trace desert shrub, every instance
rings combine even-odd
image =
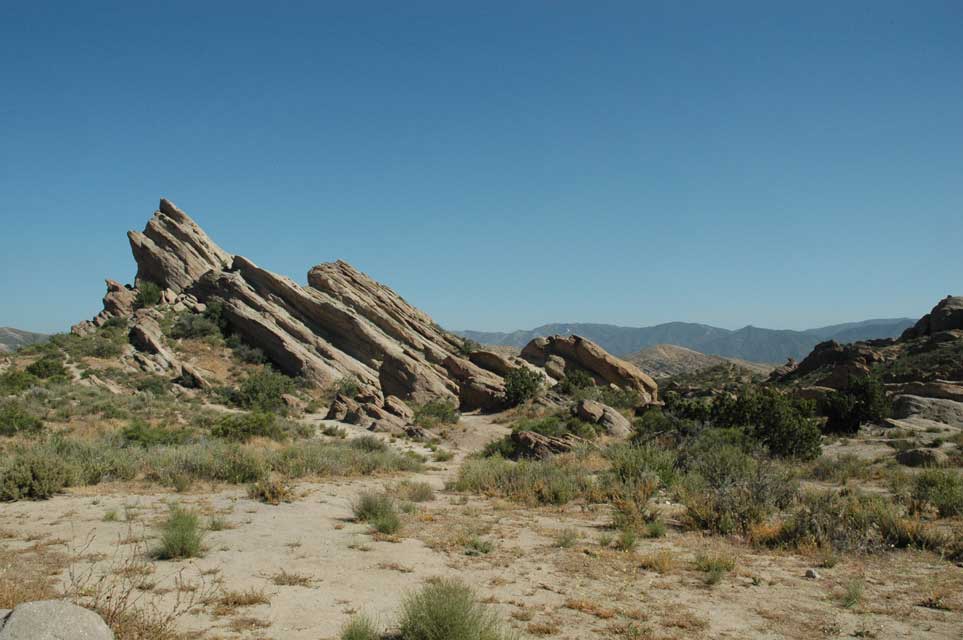
[[[11,436],[20,433],[37,434],[43,429],[43,422],[37,417],[27,410],[22,402],[12,401],[0,402],[0,435],[7,436]]]
[[[871,376],[864,377],[851,377],[845,389],[829,394],[822,406],[822,411],[826,416],[825,431],[832,433],[855,433],[863,423],[878,423],[891,414],[891,403],[880,380]]]
[[[436,579],[410,595],[403,600],[399,626],[401,640],[501,640],[508,637],[496,613],[485,605],[478,602],[472,589],[460,581],[448,579]]]
[[[213,336],[220,335],[220,329],[216,322],[212,320],[205,315],[192,313],[181,313],[170,329],[170,333],[171,337],[180,339],[187,338],[203,338]]]
[[[734,569],[735,565],[735,560],[731,555],[723,553],[702,552],[697,554],[694,562],[697,569],[707,574],[704,579],[706,584],[711,585],[717,584],[726,574]]]
[[[582,369],[574,369],[570,371],[566,371],[565,375],[554,388],[560,393],[567,395],[572,395],[583,389],[595,386],[595,382],[592,376]]]
[[[360,522],[365,522],[369,524],[377,531],[384,534],[394,534],[400,529],[401,523],[393,499],[386,495],[370,493],[366,493],[361,495],[353,507],[354,516]]]
[[[0,395],[11,395],[20,393],[36,385],[37,381],[36,377],[22,370],[12,368],[0,374]]]
[[[567,464],[558,457],[546,460],[525,460],[515,463],[496,457],[474,458],[466,460],[452,486],[456,491],[470,491],[487,495],[506,497],[517,502],[528,504],[565,504],[593,489],[595,485],[586,470],[576,464]]]
[[[932,548],[940,543],[918,523],[902,517],[893,503],[882,497],[845,492],[820,492],[802,495],[785,520],[778,532],[768,543],[797,547],[819,547],[842,552],[858,551],[865,552],[877,551],[892,547],[907,547]]]
[[[834,458],[822,457],[814,461],[811,467],[811,474],[815,479],[840,483],[844,483],[850,479],[867,477],[868,471],[866,461],[853,454],[844,454]]]
[[[162,296],[162,291],[160,286],[150,281],[141,281],[137,286],[137,293],[135,299],[135,306],[142,308],[155,306],[161,302]]]
[[[0,501],[14,501],[24,499],[43,500],[51,497],[69,484],[69,471],[64,461],[44,451],[22,453],[0,468]]]
[[[62,357],[51,355],[46,355],[37,360],[26,367],[25,372],[38,378],[45,379],[53,377],[61,377],[66,375],[66,371]]]
[[[458,352],[461,356],[466,357],[470,356],[470,354],[481,349],[481,344],[471,339],[465,338],[464,337],[458,346]]]
[[[351,618],[342,628],[339,636],[339,640],[380,640],[381,634],[373,621],[367,616],[362,613]]]
[[[513,406],[520,404],[537,396],[542,386],[542,375],[537,371],[524,367],[514,367],[506,373],[504,378],[505,382],[505,393],[508,403]]]
[[[268,361],[263,351],[259,348],[250,346],[245,343],[238,341],[232,349],[235,356],[243,362],[251,364],[263,364]]]
[[[154,554],[158,559],[171,560],[199,557],[203,552],[203,532],[198,515],[177,505],[172,505],[167,518],[161,526],[159,545]]]
[[[191,478],[235,484],[243,484],[255,482],[268,474],[271,468],[264,455],[257,451],[232,443],[213,441],[184,446],[162,447],[153,450],[144,463],[146,479],[170,486],[174,486],[179,478],[186,476]]]
[[[293,502],[295,498],[294,492],[290,484],[278,478],[272,477],[264,477],[249,486],[248,494],[250,498],[255,499],[273,505],[278,505],[282,502]]]
[[[950,469],[925,469],[915,478],[912,491],[912,498],[919,505],[932,505],[942,517],[949,517],[963,515],[963,477],[957,471]]]
[[[395,451],[372,437],[380,448],[372,447],[368,437],[342,442],[303,441],[286,446],[269,454],[267,461],[271,469],[288,477],[318,476],[323,477],[373,474],[381,472],[416,471],[422,469],[422,463],[418,458]]]
[[[675,483],[677,474],[676,469],[678,454],[673,450],[647,445],[616,444],[605,449],[604,456],[612,464],[609,473],[622,482],[633,482],[645,477],[656,476],[663,486],[669,487]]]
[[[226,415],[218,419],[211,431],[212,436],[228,440],[245,442],[254,437],[264,437],[276,440],[282,440],[287,437],[287,433],[281,425],[276,415],[272,413],[256,411],[250,412]]]
[[[153,426],[141,419],[134,419],[121,432],[123,440],[130,445],[145,447],[180,444],[187,442],[191,436],[190,432],[184,429],[172,430],[157,426]]]
[[[205,309],[202,315],[216,326],[221,333],[226,333],[228,329],[228,322],[224,310],[224,301],[219,298],[211,298],[205,304]]]
[[[437,399],[416,407],[413,420],[416,425],[426,428],[431,428],[443,424],[456,424],[460,417],[457,407],[454,401],[445,399]]]
[[[398,484],[395,490],[398,495],[404,499],[414,502],[426,502],[434,499],[434,491],[428,483],[405,480]]]
[[[171,386],[170,381],[161,376],[148,374],[143,374],[136,377],[132,382],[132,386],[139,391],[159,396],[167,394],[170,390]]]
[[[775,511],[787,507],[796,493],[796,483],[790,471],[773,461],[764,458],[758,459],[748,454],[738,446],[705,439],[702,446],[695,446],[686,452],[685,463],[687,473],[678,484],[679,499],[685,505],[687,518],[693,526],[723,534],[747,531],[750,526],[761,521]]]
[[[358,380],[352,376],[343,376],[328,387],[325,394],[326,398],[330,401],[340,394],[349,397],[354,398],[361,390],[361,386]]]
[[[116,333],[108,332],[101,332],[96,334],[80,338],[77,342],[73,352],[76,356],[107,359],[119,357],[123,352],[123,348],[126,334],[121,332]]]
[[[294,383],[289,377],[267,368],[251,373],[242,381],[239,387],[228,392],[228,399],[237,406],[251,410],[270,411],[283,409],[285,405],[282,396],[293,391]]]
[[[553,546],[560,548],[569,548],[574,546],[578,540],[578,533],[575,529],[569,528],[558,530],[554,536]]]

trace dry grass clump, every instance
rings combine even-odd
[[[724,576],[735,568],[735,559],[732,555],[722,552],[703,552],[696,555],[694,563],[696,568],[706,574],[704,580],[707,585],[714,585],[721,581]]]
[[[662,550],[646,555],[640,558],[639,562],[641,568],[656,572],[662,575],[670,573],[677,565],[677,558],[670,550]]]
[[[214,614],[218,616],[228,615],[240,608],[264,604],[270,604],[270,599],[266,593],[262,590],[252,588],[245,590],[231,590],[223,592],[217,599]]]
[[[609,619],[615,617],[618,612],[613,609],[603,607],[597,603],[586,599],[569,599],[564,604],[565,608],[579,611],[601,619]]]
[[[271,577],[272,582],[276,585],[281,586],[293,586],[310,587],[314,581],[310,576],[294,572],[290,573],[282,569]]]
[[[250,485],[248,493],[249,497],[271,505],[278,505],[283,502],[288,503],[293,502],[296,497],[291,484],[279,478],[263,478]]]
[[[459,470],[459,474],[452,486],[456,491],[470,491],[487,495],[503,497],[525,504],[565,504],[589,492],[594,485],[587,471],[571,459],[561,456],[545,460],[512,462],[496,456],[488,458],[473,458],[466,460]]]
[[[434,491],[428,483],[405,480],[397,484],[394,491],[399,498],[413,502],[427,502],[434,499]]]

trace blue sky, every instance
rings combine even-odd
[[[919,316],[947,293],[963,294],[963,2],[694,2],[20,3],[0,2],[0,326],[56,332],[99,311],[105,276],[129,283],[136,270],[123,232],[142,228],[164,195],[189,212],[222,247],[303,282],[310,265],[341,258],[391,286],[446,327],[491,330],[527,328],[550,321],[605,322],[639,326],[680,319],[736,327],[802,328],[872,317]]]

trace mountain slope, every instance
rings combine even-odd
[[[843,342],[899,336],[902,331],[913,325],[913,320],[906,318],[878,319],[834,325],[801,331],[768,329],[749,326],[735,331],[694,323],[675,322],[637,328],[603,324],[579,323],[557,323],[543,325],[534,329],[510,332],[481,332],[468,330],[457,332],[461,336],[486,344],[522,347],[535,337],[577,334],[587,337],[617,356],[624,356],[657,344],[670,344],[688,348],[706,354],[766,363],[781,363],[790,357],[801,360],[817,343],[831,339]]]
[[[0,353],[6,353],[14,351],[21,347],[45,341],[49,336],[45,334],[30,332],[8,327],[0,327]]]

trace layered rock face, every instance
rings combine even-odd
[[[576,335],[564,336],[556,336],[534,339],[521,351],[521,357],[538,366],[545,367],[546,373],[559,380],[569,368],[581,369],[592,375],[598,384],[609,384],[637,391],[646,403],[657,401],[658,386],[652,378],[630,363],[615,357],[590,340]]]
[[[403,425],[412,417],[406,403],[419,404],[438,399],[457,400],[462,410],[498,411],[506,406],[504,375],[517,366],[538,369],[550,385],[553,381],[540,367],[552,357],[559,372],[567,366],[585,369],[600,382],[639,390],[645,403],[656,399],[657,385],[637,368],[613,357],[593,343],[576,336],[541,340],[526,348],[526,359],[476,351],[469,360],[458,355],[463,342],[437,326],[428,315],[406,302],[401,296],[342,261],[317,265],[308,272],[308,287],[262,268],[247,258],[223,251],[188,215],[164,199],[143,232],[127,233],[137,265],[137,286],[150,282],[160,286],[163,301],[176,310],[200,312],[213,302],[220,305],[221,315],[244,342],[260,349],[284,373],[305,377],[320,386],[329,386],[348,376],[360,382],[361,392],[353,398],[339,396],[331,408],[332,417],[366,424]],[[74,330],[83,334],[113,317],[127,318],[138,364],[152,371],[169,371],[197,387],[206,385],[200,373],[182,364],[164,344],[159,325],[149,309],[135,309],[138,290],[109,280],[103,310],[93,322],[80,323]]]

